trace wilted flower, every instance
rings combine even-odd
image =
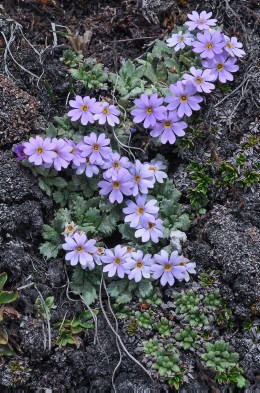
[[[166,169],[166,167],[163,163],[162,161],[158,161],[155,159],[154,159],[149,163],[145,163],[143,164],[148,164],[150,165],[149,170],[152,171],[154,178],[154,180],[160,183],[163,183],[163,180],[167,178],[169,176],[162,170]]]
[[[143,255],[142,251],[138,250],[137,252],[133,252],[131,253],[131,257],[127,257],[124,266],[127,269],[131,270],[128,276],[129,280],[134,279],[136,283],[141,281],[142,277],[146,278],[150,278],[150,266],[152,265],[153,261],[151,254],[149,254]]]
[[[112,178],[105,181],[99,181],[98,186],[102,189],[99,191],[100,195],[108,195],[109,193],[109,200],[112,204],[116,201],[120,204],[123,200],[123,194],[128,196],[133,194],[132,193],[132,189],[133,185],[132,186],[131,176],[127,170],[122,168],[121,168],[113,179]]]
[[[219,79],[220,83],[224,83],[228,80],[229,81],[233,81],[233,76],[231,73],[235,72],[239,70],[239,66],[235,65],[237,58],[233,57],[228,58],[228,54],[227,53],[223,53],[223,54],[217,56],[213,59],[205,61],[202,62],[203,66],[204,66],[211,69],[211,75],[213,75],[214,79],[215,80]]]
[[[216,25],[217,20],[215,19],[208,19],[212,16],[212,12],[207,13],[206,11],[202,11],[199,15],[197,11],[192,11],[192,13],[191,14],[187,14],[188,18],[192,21],[185,22],[185,25],[188,26],[188,30],[191,31],[195,30],[197,28],[200,30],[207,30],[211,27]]]
[[[165,102],[170,103],[166,108],[170,111],[177,109],[177,114],[181,119],[185,113],[188,117],[192,115],[192,110],[199,110],[201,107],[197,104],[203,101],[202,97],[196,94],[197,90],[194,85],[190,82],[188,82],[184,85],[182,81],[178,81],[175,85],[173,84],[170,85],[170,90],[175,96],[169,96],[165,98]],[[180,128],[185,128],[182,123]]]
[[[84,270],[87,266],[90,270],[94,269],[95,265],[93,259],[93,255],[96,251],[98,247],[95,247],[96,240],[92,239],[87,241],[87,237],[83,232],[82,234],[76,233],[71,237],[66,237],[65,240],[66,243],[62,245],[63,250],[71,251],[66,254],[65,259],[73,266],[77,265],[79,261]]]
[[[164,229],[162,220],[158,218],[156,220],[155,218],[145,223],[143,227],[139,226],[136,232],[135,231],[135,236],[136,238],[140,237],[142,238],[142,242],[146,242],[150,240],[151,239],[154,243],[158,243],[159,242],[159,238],[163,238],[163,233]]]
[[[84,143],[80,143],[79,147],[82,151],[81,157],[88,157],[91,164],[98,164],[98,165],[102,164],[103,160],[109,159],[109,157],[112,151],[110,147],[106,146],[110,144],[110,139],[106,139],[106,135],[103,133],[99,135],[98,135],[93,132],[91,132],[90,136],[85,136],[84,139]]]
[[[61,139],[54,138],[53,137],[52,142],[54,145],[53,151],[56,153],[56,157],[54,157],[52,164],[44,164],[46,168],[50,167],[51,165],[55,166],[54,167],[57,171],[61,171],[62,168],[67,168],[73,158],[73,154],[69,153],[71,152],[71,147],[65,140]]]
[[[203,34],[198,32],[197,36],[197,40],[194,40],[192,44],[193,46],[193,50],[195,53],[199,53],[202,58],[207,58],[211,59],[215,57],[215,55],[217,55],[223,52],[223,47],[225,46],[225,42],[223,38],[223,33],[222,35],[219,31],[215,31],[212,35],[208,30],[205,30]]]
[[[92,178],[93,176],[93,174],[98,174],[99,172],[99,168],[95,164],[91,164],[89,158],[90,157],[86,157],[82,159],[86,160],[84,161],[86,162],[82,163],[77,167],[76,168],[76,174],[79,175],[83,174],[85,171],[85,173],[88,178]],[[73,168],[75,169],[75,167],[73,164]]]
[[[70,223],[66,222],[65,225],[65,229],[63,233],[62,231],[62,235],[66,236],[64,237],[69,237],[73,236],[73,235],[77,229],[78,227],[73,221]]]
[[[116,153],[112,153],[109,158],[105,163],[105,168],[106,166],[107,170],[108,171],[104,172],[104,177],[107,178],[113,178],[117,176],[118,171],[122,168],[128,169],[129,168],[133,165],[132,164],[127,157],[121,157],[119,153],[115,152]]]
[[[18,160],[22,161],[23,160],[28,159],[28,156],[24,153],[25,147],[23,144],[20,144],[18,145],[14,147],[13,146],[13,151],[17,156]]]
[[[101,125],[105,124],[107,122],[110,126],[114,127],[115,125],[120,123],[118,116],[120,115],[120,111],[113,105],[109,105],[109,103],[107,102],[100,102],[101,106],[102,112],[94,115],[94,120],[98,120],[98,123]]]
[[[151,265],[151,272],[153,272],[153,279],[157,279],[161,276],[160,282],[164,287],[168,282],[171,287],[174,283],[176,277],[180,281],[185,280],[186,271],[185,267],[180,265],[183,259],[183,256],[179,256],[177,251],[172,252],[170,256],[165,250],[162,250],[160,254],[155,254],[154,257],[155,264]]]
[[[174,49],[177,53],[177,51],[184,48],[186,46],[184,45],[190,46],[194,38],[193,39],[193,35],[188,32],[184,33],[186,32],[179,31],[178,33],[174,34],[168,39],[166,40],[168,48],[169,47],[174,47]]]
[[[136,198],[136,203],[128,199],[126,202],[127,207],[123,209],[123,213],[127,214],[124,220],[126,222],[130,222],[130,227],[136,228],[140,222],[141,227],[158,215],[159,207],[155,206],[157,202],[155,199],[149,200],[151,201],[146,202],[146,195],[137,195]]]
[[[140,123],[144,121],[143,127],[147,128],[154,125],[157,120],[161,120],[164,116],[165,108],[162,104],[163,102],[163,98],[158,98],[158,94],[154,93],[150,98],[145,94],[141,94],[141,99],[135,99],[134,102],[137,108],[133,109],[131,113],[134,117],[133,121],[136,123]]]
[[[243,45],[239,42],[238,41],[236,37],[233,37],[229,38],[228,36],[224,35],[223,35],[225,43],[225,47],[224,48],[227,53],[229,53],[230,56],[235,57],[243,57],[246,53],[241,49]]]
[[[177,111],[170,111],[166,117],[164,118],[162,122],[158,122],[154,127],[150,133],[151,136],[156,137],[160,136],[160,141],[164,144],[168,142],[171,144],[174,144],[176,140],[176,135],[180,137],[185,135],[184,129],[187,128],[187,124],[183,121],[179,121],[180,117],[177,115]]]
[[[148,192],[148,188],[153,188],[154,184],[154,179],[153,175],[149,169],[149,164],[143,164],[138,160],[137,159],[130,169],[130,172],[132,176],[132,188],[133,186],[132,195],[135,196],[139,194],[137,193],[147,194]]]
[[[77,95],[74,100],[70,100],[69,103],[70,106],[75,109],[69,111],[68,114],[72,121],[76,121],[80,119],[82,125],[86,125],[89,123],[94,123],[94,119],[93,114],[101,113],[102,109],[100,103],[96,102],[96,98],[91,98],[88,96],[82,98],[82,97]]]
[[[53,150],[55,147],[54,143],[52,143],[50,138],[47,138],[43,140],[44,139],[39,136],[35,136],[37,137],[35,138],[30,137],[29,142],[24,142],[24,146],[25,146],[24,152],[28,157],[28,161],[32,163],[37,166],[43,164],[43,163],[52,164],[53,160],[57,155]]]
[[[125,260],[127,251],[127,247],[122,247],[118,244],[114,249],[114,253],[112,250],[106,249],[105,251],[105,255],[101,257],[102,262],[108,264],[103,268],[103,272],[108,272],[108,277],[113,277],[117,272],[117,274],[119,278],[124,278],[124,275],[129,273],[129,270],[125,268],[124,263],[125,265]]]
[[[189,72],[193,75],[185,74],[183,76],[183,83],[185,83],[185,81],[191,81],[192,83],[196,88],[198,92],[211,93],[212,90],[215,89],[215,85],[211,83],[208,83],[214,81],[214,76],[211,75],[211,69],[202,70],[200,69],[196,69],[195,67],[191,67]]]

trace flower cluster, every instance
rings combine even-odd
[[[133,280],[136,282],[140,282],[142,278],[152,278],[156,279],[160,278],[160,282],[164,287],[167,283],[172,286],[177,278],[178,281],[189,281],[189,274],[195,273],[195,268],[196,264],[191,262],[187,259],[175,251],[169,255],[166,251],[162,250],[160,254],[155,254],[152,258],[152,254],[143,254],[141,250],[129,252],[127,246],[117,245],[113,250],[109,249],[101,250],[95,246],[96,241],[92,239],[88,240],[84,233],[76,231],[73,235],[65,238],[65,242],[62,246],[64,250],[69,251],[64,258],[73,266],[80,263],[83,269],[94,270],[95,263],[99,265],[104,264],[102,271],[108,273],[109,278],[117,275],[120,279],[128,275],[129,280]]]
[[[189,69],[190,74],[186,73],[183,75],[183,79],[175,84],[171,84],[169,88],[172,95],[160,99],[155,92],[150,98],[145,94],[142,94],[140,98],[134,100],[135,108],[130,112],[134,116],[133,121],[136,123],[144,122],[142,127],[151,129],[150,135],[154,137],[160,137],[160,141],[164,144],[168,142],[173,145],[178,137],[184,136],[187,125],[184,121],[181,121],[184,116],[190,117],[192,112],[200,109],[200,104],[203,100],[199,93],[210,93],[216,86],[212,83],[218,80],[222,83],[233,80],[232,73],[237,72],[239,68],[236,64],[237,57],[241,57],[246,54],[242,49],[242,44],[238,42],[236,37],[229,38],[218,30],[214,30],[217,20],[211,19],[212,13],[204,11],[200,13],[194,11],[188,15],[189,21],[185,22],[185,27],[180,29],[178,33],[174,33],[170,38],[166,40],[168,46],[173,48],[176,52],[183,49],[187,46],[192,48],[193,52],[198,55],[202,65],[201,69],[193,66]]]

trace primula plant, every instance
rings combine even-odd
[[[82,95],[75,95],[72,85],[68,111],[65,116],[53,119],[56,123],[49,125],[45,135],[32,137],[15,148],[18,159],[39,178],[39,186],[55,201],[57,209],[51,225],[44,225],[43,237],[45,241],[40,247],[41,253],[47,258],[63,257],[70,277],[70,290],[88,306],[98,300],[102,301],[102,289],[118,304],[130,302],[133,296],[152,307],[147,312],[135,311],[131,323],[131,330],[134,335],[138,329],[152,329],[155,320],[155,328],[162,337],[171,336],[172,322],[165,318],[154,320],[152,306],[159,306],[162,300],[156,294],[156,287],[165,288],[175,286],[177,281],[182,288],[196,272],[196,263],[189,260],[185,254],[175,250],[170,239],[172,231],[187,231],[190,223],[189,216],[180,202],[181,193],[175,188],[168,169],[169,163],[164,156],[156,153],[160,145],[167,145],[169,150],[179,139],[184,138],[192,123],[195,114],[203,108],[204,97],[216,89],[218,84],[233,80],[233,74],[238,71],[237,59],[245,54],[236,38],[224,35],[211,13],[193,11],[184,25],[176,28],[165,41],[156,40],[152,50],[146,57],[135,62],[126,60],[117,74],[109,72],[93,59],[85,59],[66,51],[62,60],[72,67],[70,71],[73,79],[82,83],[85,89]],[[201,327],[208,323],[208,318],[199,308],[200,298],[191,291],[186,293],[175,293],[176,314],[185,314],[183,318],[190,326]],[[170,378],[174,387],[182,380],[182,369],[179,365],[179,357],[173,350],[169,351],[162,347],[152,368],[162,377]],[[190,169],[197,186],[189,194],[191,204],[195,207],[204,207],[208,200],[207,192],[212,180],[194,163]],[[58,345],[76,344],[74,335],[89,327],[89,322],[83,321],[81,316],[70,321],[63,321],[57,341]],[[192,345],[194,349],[197,335],[188,328],[177,334],[181,345],[186,349]],[[219,306],[216,295],[205,298],[205,304],[212,308]],[[138,138],[150,141],[144,149],[139,146]],[[247,176],[247,184],[252,183],[253,174]],[[156,346],[154,341],[153,349],[145,348],[153,354]],[[193,340],[187,340],[187,331]]]

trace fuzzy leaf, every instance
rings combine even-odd
[[[153,286],[151,282],[147,279],[142,279],[138,284],[137,292],[137,296],[141,298],[149,296],[153,290]]]
[[[13,302],[17,299],[18,295],[18,291],[1,291],[0,294],[0,305],[8,304],[9,303]]]
[[[0,274],[0,290],[2,290],[4,286],[5,282],[6,283],[8,276],[6,272],[4,272]]]

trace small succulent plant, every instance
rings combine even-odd
[[[197,311],[200,300],[196,294],[192,290],[188,290],[190,291],[187,291],[183,294],[175,292],[173,295],[175,299],[176,311],[177,314],[183,314]]]
[[[158,352],[158,353],[156,361],[152,366],[153,369],[158,370],[159,375],[162,377],[168,376],[172,376],[173,374],[181,371],[179,365],[178,366],[179,360],[179,356],[175,353],[170,354],[168,353],[163,349],[159,351]]]
[[[213,344],[211,343],[206,343],[204,347],[206,352],[200,356],[205,363],[206,366],[211,368],[215,371],[223,372],[228,369],[237,365],[237,361],[239,357],[239,354],[235,352],[231,353],[230,351],[229,344],[223,340],[219,340]]]
[[[205,295],[204,300],[204,305],[207,306],[212,307],[210,308],[216,309],[220,306],[222,302],[219,292],[219,290],[214,290],[214,291]]]
[[[196,341],[198,334],[198,332],[194,330],[189,326],[186,326],[185,328],[175,335],[175,339],[178,341],[180,346],[185,349],[198,348],[198,343],[197,345]]]
[[[186,321],[192,326],[197,326],[201,327],[204,325],[208,325],[209,321],[207,317],[204,313],[199,310],[196,310],[196,311],[189,313],[186,315],[185,320]]]
[[[157,329],[162,337],[166,337],[170,335],[172,330],[171,323],[166,317],[162,317],[160,321],[155,325],[156,331]]]
[[[159,295],[155,292],[153,293],[147,297],[143,299],[139,299],[143,302],[147,303],[147,304],[155,307],[160,305],[162,301]]]
[[[158,340],[156,339],[149,339],[151,340],[145,341],[143,343],[143,347],[144,353],[145,353],[147,357],[152,356],[156,356],[159,350],[162,349],[160,344]]]
[[[152,327],[152,319],[150,314],[148,313],[150,312],[144,312],[136,311],[135,314],[136,319],[139,326],[145,329],[151,329]]]

